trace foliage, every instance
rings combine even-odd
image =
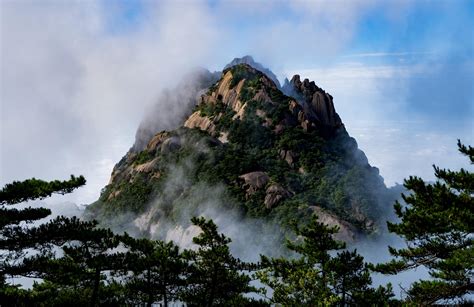
[[[48,216],[52,212],[48,209],[44,208],[33,208],[29,207],[21,210],[15,208],[11,209],[4,206],[20,203],[27,200],[42,199],[55,193],[64,194],[72,192],[75,189],[85,184],[85,180],[83,176],[76,177],[71,175],[71,179],[67,181],[61,181],[57,180],[49,182],[32,178],[21,182],[17,181],[6,184],[0,191],[0,227],[1,231],[0,238],[0,250],[2,250],[0,257],[0,284],[6,287],[5,280],[9,270],[13,264],[23,257],[26,249],[34,247],[37,243],[29,237],[29,228],[25,225]],[[15,291],[15,289],[8,287],[8,291],[2,288],[2,295],[7,295],[9,291]]]
[[[263,73],[256,73],[252,72],[252,70],[248,65],[244,64],[240,64],[234,66],[228,69],[232,72],[232,79],[229,86],[231,89],[235,87],[242,79],[251,80],[257,77]],[[224,73],[224,75],[227,71],[227,69]]]
[[[149,154],[141,153],[127,161],[123,160],[119,164],[127,173],[107,187],[99,200],[87,209],[91,216],[104,222],[123,213],[131,211],[139,213],[146,209],[150,200],[158,197],[168,200],[160,204],[164,217],[172,219],[183,207],[196,211],[197,204],[186,206],[180,204],[183,195],[190,195],[194,186],[224,184],[231,203],[238,204],[244,216],[270,219],[286,225],[289,220],[302,218],[302,222],[307,221],[306,209],[315,206],[320,207],[368,233],[376,231],[378,227],[376,223],[399,194],[387,190],[377,169],[369,166],[366,158],[344,129],[337,130],[330,136],[317,129],[304,130],[298,122],[296,110],[290,111],[290,102],[295,99],[287,96],[269,82],[263,74],[244,65],[237,65],[228,69],[232,72],[231,88],[245,79],[238,98],[241,103],[246,105],[244,115],[236,117],[233,109],[216,92],[221,83],[216,83],[208,94],[217,96],[215,102],[201,102],[194,110],[209,118],[216,128],[213,133],[192,129],[181,128],[169,132],[170,136],[180,139],[181,147],[170,154],[157,152],[156,168],[161,174],[159,180],[151,173],[136,172],[130,177],[125,169],[147,159]],[[252,194],[247,194],[240,176],[253,171],[262,171],[269,175],[272,183],[277,183],[289,192],[288,196],[270,209],[264,206],[267,186]],[[178,193],[163,194],[171,170],[182,167],[187,170],[186,183]],[[227,132],[228,143],[221,143],[214,137]],[[256,97],[257,91],[267,94],[272,102]],[[293,157],[292,162],[287,162],[284,157],[286,153]],[[276,132],[276,125],[284,129]],[[293,210],[296,203],[299,210]]]
[[[249,284],[252,278],[240,271],[254,269],[254,265],[242,262],[232,256],[228,246],[231,240],[222,234],[218,233],[217,227],[212,220],[194,217],[192,220],[193,224],[201,228],[202,233],[193,238],[193,242],[198,245],[197,250],[187,250],[186,256],[190,263],[186,289],[181,293],[181,300],[192,306],[202,306],[225,305],[235,304],[235,302],[245,303],[250,301],[243,295],[257,290]]]
[[[10,208],[4,207],[7,205],[14,205],[28,200],[43,199],[55,193],[62,194],[70,193],[75,189],[85,184],[85,180],[83,176],[75,177],[72,174],[70,180],[64,181],[56,180],[49,182],[32,178],[21,182],[17,181],[6,184],[0,191],[0,228],[4,231],[9,231],[3,227],[14,225],[18,225],[22,222],[30,223],[48,216],[52,212],[47,208],[34,208],[30,207],[22,209]]]
[[[153,157],[149,151],[145,150],[144,150],[137,154],[133,163],[135,164],[133,165],[139,165],[147,162],[151,160]]]
[[[427,183],[419,177],[411,177],[405,181],[404,186],[412,192],[407,195],[403,195],[404,205],[397,201],[394,207],[397,216],[401,219],[400,223],[388,223],[388,229],[403,238],[407,243],[407,247],[400,249],[389,247],[390,253],[396,258],[388,263],[379,265],[377,270],[389,274],[394,274],[421,266],[427,267],[433,279],[415,282],[408,291],[409,299],[418,304],[432,304],[440,301],[460,299],[467,294],[472,294],[474,290],[473,278],[474,272],[474,202],[473,198],[474,188],[474,174],[464,169],[453,171],[434,166],[435,175],[438,180],[434,183]],[[474,163],[474,149],[470,146],[466,147],[458,141],[458,147],[460,152],[465,155]]]
[[[313,217],[307,225],[301,228],[293,222],[293,228],[297,237],[297,241],[287,241],[287,248],[302,256],[294,259],[278,258],[270,259],[262,255],[262,263],[265,268],[257,273],[261,281],[273,289],[272,303],[281,304],[289,306],[337,305],[344,306],[349,305],[386,304],[393,295],[389,289],[380,288],[376,290],[369,287],[371,283],[368,266],[363,262],[363,258],[354,250],[353,252],[343,251],[333,258],[329,252],[342,249],[346,246],[343,242],[335,240],[332,236],[338,231],[338,227],[329,227],[317,221],[317,217]]]
[[[90,305],[96,305],[100,299],[100,294],[105,277],[103,273],[120,267],[122,260],[121,255],[111,251],[119,245],[119,238],[107,229],[96,228],[97,222],[83,222],[75,218],[58,217],[52,221],[30,229],[22,233],[14,233],[11,238],[23,241],[26,237],[38,251],[36,254],[23,258],[14,266],[7,267],[6,272],[11,275],[38,278],[42,279],[47,283],[50,290],[71,292],[78,291],[88,295],[86,299]],[[62,252],[58,259],[56,251],[59,247]]]
[[[86,213],[89,213],[87,215],[95,217],[101,220],[102,224],[112,227],[107,222],[108,219],[112,217],[117,217],[118,213],[128,212],[132,211],[137,213],[144,209],[149,200],[153,195],[153,191],[159,187],[157,180],[150,179],[140,174],[130,181],[123,181],[116,186],[107,186],[98,201],[88,206]],[[110,197],[112,192],[117,192],[115,197]]]
[[[71,192],[78,187],[82,186],[87,182],[83,176],[76,177],[72,174],[70,179],[66,181],[62,181],[56,180],[48,182],[32,178],[21,182],[17,181],[6,184],[0,191],[0,205],[13,204],[36,199],[43,199],[50,196],[55,193],[61,194],[63,195]]]
[[[147,307],[162,301],[165,307],[171,301],[176,301],[178,298],[178,294],[184,285],[183,274],[187,267],[187,263],[179,251],[179,248],[172,242],[154,241],[146,239],[134,239],[126,234],[122,239],[129,251],[125,254],[125,272],[132,272],[131,276],[125,274],[126,284],[127,300],[135,304],[146,301]]]

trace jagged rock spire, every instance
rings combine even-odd
[[[304,79],[302,82],[299,75],[294,75],[290,82],[286,79],[282,90],[284,93],[297,99],[300,104],[302,105],[305,112],[313,121],[316,121],[323,125],[333,128],[337,128],[342,126],[342,122],[338,114],[336,113],[333,102],[333,97],[317,86],[314,81],[309,81],[309,79]]]

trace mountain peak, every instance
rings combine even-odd
[[[231,135],[230,130],[234,121],[252,120],[268,129],[278,136],[286,129],[292,129],[299,126],[305,131],[319,131],[321,136],[328,137],[333,135],[340,129],[344,130],[343,125],[334,108],[332,97],[307,79],[301,82],[298,76],[293,77],[291,83],[285,84],[285,88],[293,95],[285,95],[269,76],[246,63],[242,63],[227,67],[223,72],[221,79],[210,88],[207,93],[202,96],[194,112],[184,123],[184,127],[191,128],[197,128],[222,141],[227,143],[227,136]]]
[[[278,88],[282,87],[281,86],[276,75],[270,70],[254,60],[252,56],[248,55],[246,55],[240,58],[235,58],[228,64],[224,67],[224,71],[225,70],[233,66],[241,64],[246,64],[260,71],[266,75],[275,83]]]
[[[197,215],[209,204],[218,204],[218,210],[226,210],[227,203],[247,217],[270,217],[282,222],[295,218],[303,220],[315,212],[348,231],[350,237],[357,233],[354,227],[366,231],[374,230],[381,203],[385,204],[386,189],[377,169],[370,167],[364,153],[358,150],[356,141],[349,136],[334,108],[332,97],[312,81],[296,75],[281,88],[268,71],[250,57],[236,58],[220,73],[201,72],[196,82],[180,84],[174,91],[168,91],[163,100],[171,107],[184,101],[186,106],[193,106],[192,112],[186,111],[172,123],[180,122],[173,128],[158,132],[157,127],[146,123],[140,129],[140,146],[128,152],[114,168],[110,181],[99,200],[88,208],[91,214],[103,220],[119,212],[133,211],[145,217],[133,221],[145,229],[160,229],[156,232],[167,234],[166,225],[177,216],[190,213]],[[210,184],[225,188],[217,197],[214,189],[201,194],[202,186]],[[149,119],[153,124],[162,121],[156,111]],[[374,194],[377,190],[383,191],[383,199]]]

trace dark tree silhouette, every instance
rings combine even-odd
[[[435,175],[438,180],[434,183],[428,183],[417,177],[411,177],[405,181],[404,185],[411,193],[403,196],[404,204],[397,202],[394,207],[397,216],[402,220],[398,223],[388,223],[389,230],[403,238],[408,246],[399,250],[389,246],[389,251],[395,258],[389,263],[378,265],[377,270],[389,274],[394,274],[421,266],[426,267],[433,279],[415,282],[408,291],[408,299],[418,304],[430,304],[446,300],[462,300],[466,294],[472,294],[474,290],[474,202],[473,198],[474,188],[474,174],[464,169],[453,171],[434,166]],[[459,151],[470,159],[471,166],[474,162],[474,148],[470,146],[465,146],[458,140]]]

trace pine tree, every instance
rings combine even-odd
[[[358,255],[356,251],[344,251],[335,257],[331,256],[329,252],[345,248],[345,243],[337,240],[333,236],[339,231],[336,226],[331,227],[318,222],[317,217],[313,216],[307,226],[300,227],[293,222],[293,228],[297,237],[295,241],[287,241],[288,249],[295,252],[301,256],[293,259],[279,258],[270,259],[262,255],[262,263],[265,268],[256,274],[261,281],[273,289],[271,302],[288,306],[338,305],[343,306],[354,304],[359,305],[386,304],[392,295],[390,288],[386,289],[381,287],[377,290],[370,288],[371,280],[368,265],[364,263],[362,256]]]
[[[103,273],[114,271],[123,267],[124,257],[123,253],[115,251],[120,242],[120,237],[114,234],[108,229],[97,228],[97,222],[93,221],[87,222],[81,221],[77,218],[56,217],[56,219],[24,232],[16,234],[12,237],[22,240],[31,240],[31,244],[37,246],[39,253],[29,257],[25,257],[22,261],[8,269],[12,275],[31,277],[43,279],[43,283],[35,285],[32,295],[37,297],[35,302],[49,305],[74,304],[81,302],[93,307],[109,299],[100,293],[105,288],[104,281],[106,277]],[[55,296],[50,293],[69,293],[70,295]]]
[[[473,198],[474,188],[474,174],[464,169],[453,171],[434,166],[434,170],[437,181],[433,183],[428,183],[417,177],[411,177],[405,181],[404,186],[412,192],[407,195],[402,195],[405,205],[397,201],[394,206],[396,214],[400,219],[400,223],[388,223],[389,230],[403,238],[407,244],[406,248],[397,249],[389,246],[389,251],[395,258],[389,263],[378,265],[377,269],[387,274],[394,274],[421,266],[428,269],[432,279],[415,282],[408,291],[408,299],[419,304],[430,304],[438,302],[448,302],[452,300],[462,300],[468,294],[472,295],[474,288],[474,202]],[[470,159],[471,166],[474,162],[474,148],[470,146],[466,147],[458,140],[459,151]]]
[[[6,278],[12,274],[15,263],[24,257],[26,249],[37,246],[37,243],[26,235],[29,230],[27,224],[28,224],[46,217],[51,214],[51,210],[44,208],[34,208],[30,207],[22,209],[10,208],[6,207],[26,201],[38,199],[43,199],[54,194],[60,194],[64,195],[85,184],[86,181],[83,176],[76,177],[72,175],[70,179],[66,181],[59,181],[57,180],[49,182],[33,178],[21,182],[17,181],[7,184],[0,190],[0,297],[1,301],[5,304],[9,302],[12,304],[22,298],[26,299],[27,293],[16,286],[11,286],[6,283]]]
[[[243,296],[257,290],[249,284],[251,280],[249,275],[242,272],[253,269],[253,265],[242,262],[231,255],[228,244],[232,241],[224,235],[218,233],[217,227],[212,220],[194,217],[192,220],[193,224],[200,227],[203,232],[197,236],[193,238],[193,242],[199,247],[195,250],[189,250],[185,252],[186,256],[190,261],[190,265],[187,277],[187,285],[185,290],[181,294],[181,300],[185,302],[190,306],[210,306],[221,305],[242,306],[250,304],[261,304],[261,302],[253,301]]]
[[[296,259],[276,258],[270,259],[262,255],[262,263],[266,268],[257,274],[261,281],[273,289],[272,303],[277,303],[289,306],[295,305],[306,306],[322,304],[330,304],[337,301],[337,297],[331,293],[329,285],[329,278],[327,270],[327,265],[330,259],[329,251],[341,249],[345,247],[344,243],[333,239],[333,235],[338,231],[337,227],[329,227],[317,221],[317,217],[313,217],[306,226],[301,228],[295,222],[291,223],[297,237],[297,241],[287,241],[287,245],[288,249],[302,256]]]
[[[394,295],[390,284],[386,287],[381,286],[376,289],[370,287],[372,280],[370,275],[369,264],[365,263],[363,257],[358,254],[356,250],[350,251],[345,250],[339,253],[329,261],[327,269],[331,277],[330,286],[331,292],[338,297],[337,305],[342,306],[354,305],[357,306],[366,306],[385,305],[390,302],[393,303],[391,299]]]
[[[158,302],[163,302],[163,306],[168,306],[169,301],[175,301],[178,297],[178,292],[184,284],[183,275],[187,265],[180,252],[178,247],[172,242],[154,241],[147,239],[135,239],[125,235],[122,239],[129,251],[126,255],[125,260],[125,273],[132,272],[131,276],[126,277],[126,287],[128,291],[128,300],[135,304],[140,304],[145,303],[148,307]]]

